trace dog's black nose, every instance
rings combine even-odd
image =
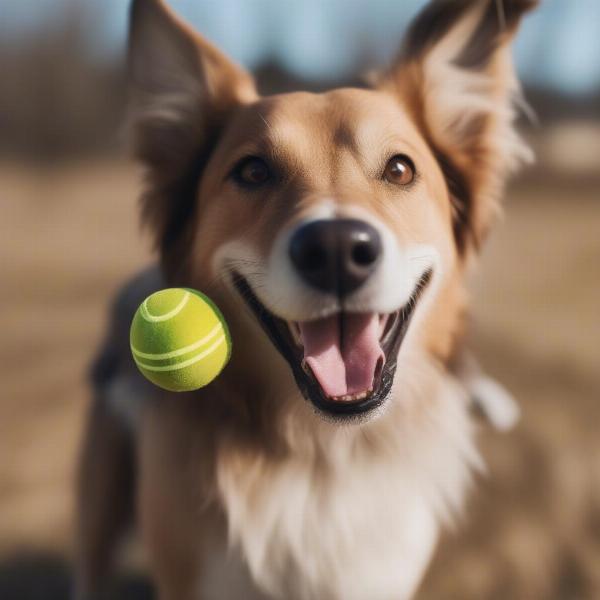
[[[293,234],[290,244],[290,257],[297,271],[308,284],[322,291],[335,293],[341,297],[350,293],[360,287],[374,271],[382,252],[380,235],[374,227],[363,221],[352,219],[315,220],[302,226]]]

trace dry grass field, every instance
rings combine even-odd
[[[519,399],[524,415],[517,430],[503,435],[482,424],[481,441],[490,471],[480,481],[458,532],[445,539],[421,594],[421,599],[550,600],[592,600],[600,597],[600,300],[600,197],[598,181],[580,182],[537,178],[511,188],[505,218],[486,248],[478,275],[474,279],[473,344],[488,371],[497,376]],[[140,231],[136,216],[137,172],[127,163],[88,162],[51,167],[0,164],[0,329],[3,338],[0,347],[0,599],[65,598],[67,573],[61,561],[72,554],[72,478],[83,418],[89,398],[85,383],[86,367],[101,336],[109,300],[123,279],[152,259],[148,241]],[[54,556],[58,562],[46,561],[39,556]]]

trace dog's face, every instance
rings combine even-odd
[[[247,306],[246,316],[261,323],[257,335],[267,336],[291,368],[300,391],[323,413],[337,417],[363,415],[380,406],[390,395],[397,367],[402,369],[403,341],[444,361],[451,355],[462,309],[461,278],[464,264],[489,226],[489,215],[506,173],[523,151],[512,129],[511,94],[514,86],[505,47],[521,14],[532,2],[506,2],[503,27],[492,28],[491,2],[433,3],[412,26],[401,58],[373,89],[339,89],[323,94],[294,93],[259,98],[249,76],[179,22],[158,0],[137,0],[133,14],[131,65],[138,101],[138,148],[153,178],[145,209],[158,229],[165,266],[176,280],[206,289],[220,287],[228,306]]]
[[[399,348],[412,314],[434,273],[451,270],[454,253],[451,213],[442,174],[425,140],[392,96],[369,90],[344,89],[321,95],[298,93],[258,100],[238,111],[228,124],[205,170],[198,199],[202,216],[198,219],[193,254],[214,273],[223,273],[231,288],[250,308],[291,368],[301,391],[322,411],[337,414],[360,414],[381,404],[390,392]]]

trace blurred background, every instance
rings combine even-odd
[[[540,10],[528,17],[516,43],[515,57],[528,99],[538,118],[523,121],[523,128],[537,155],[537,164],[514,181],[507,194],[505,215],[484,251],[478,275],[473,278],[472,344],[486,369],[515,393],[524,414],[518,428],[504,435],[483,424],[479,435],[489,470],[480,480],[457,531],[445,537],[420,593],[419,599],[508,599],[589,600],[600,597],[600,1],[542,0]],[[73,473],[87,404],[86,369],[102,334],[110,297],[126,277],[153,259],[152,249],[136,218],[139,171],[127,158],[124,130],[127,94],[123,66],[128,3],[124,0],[4,0],[0,7],[0,320],[3,339],[0,349],[0,599],[67,598],[73,529]],[[386,62],[395,52],[408,21],[425,2],[419,0],[171,0],[176,10],[238,61],[255,70],[262,91],[317,90],[358,81],[361,74]],[[142,574],[115,580],[115,598],[151,598]]]

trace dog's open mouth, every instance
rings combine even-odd
[[[257,318],[274,345],[290,365],[298,386],[304,397],[312,402],[322,412],[338,416],[360,415],[380,406],[389,394],[393,383],[398,352],[420,296],[431,279],[432,271],[427,270],[416,285],[410,300],[400,309],[390,314],[340,312],[324,318],[301,322],[288,322],[276,316],[261,303],[244,277],[236,273],[233,279],[235,287]]]

